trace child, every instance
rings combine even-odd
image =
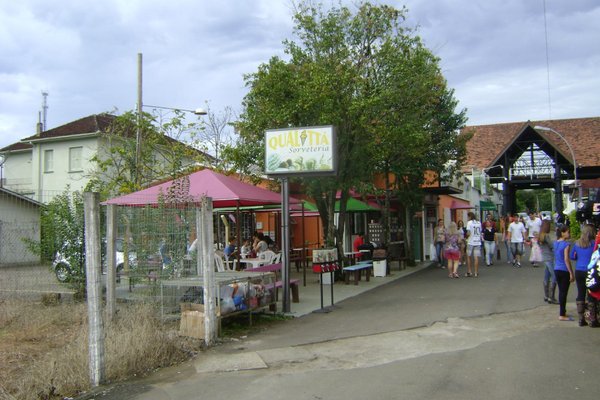
[[[235,238],[229,238],[229,243],[224,250],[224,254],[227,261],[231,259],[236,256]]]
[[[249,239],[245,239],[244,243],[241,248],[241,253],[240,253],[243,259],[249,256],[252,250],[252,246]]]

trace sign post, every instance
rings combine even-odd
[[[276,177],[281,179],[282,189],[282,268],[283,293],[282,306],[284,312],[290,312],[289,288],[290,272],[289,256],[290,244],[289,221],[289,191],[288,178],[298,176],[324,176],[337,174],[337,154],[335,130],[333,126],[318,126],[314,127],[288,128],[267,130],[265,134],[265,173],[270,177]]]

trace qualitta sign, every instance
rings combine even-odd
[[[304,175],[308,174],[319,175],[336,174],[337,158],[335,130],[333,126],[317,126],[315,127],[290,128],[270,130],[265,132],[265,171],[267,175]]]

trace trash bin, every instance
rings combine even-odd
[[[373,271],[375,277],[385,277],[387,274],[387,253],[385,249],[374,249],[373,254]]]

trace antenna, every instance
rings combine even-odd
[[[42,91],[43,100],[42,105],[42,117],[43,115],[42,122],[42,132],[46,130],[47,126],[47,109],[48,111],[47,98],[49,93],[46,91]]]

